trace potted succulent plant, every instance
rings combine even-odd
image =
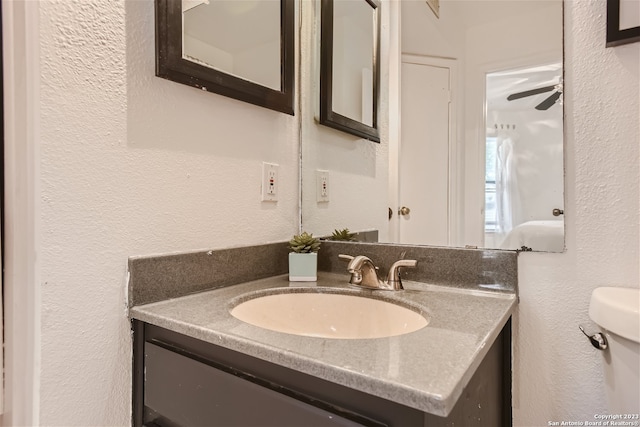
[[[348,228],[345,228],[340,230],[336,229],[334,231],[332,235],[327,239],[334,241],[356,241],[356,233],[351,233]]]
[[[289,242],[290,253],[289,254],[289,281],[317,281],[317,253],[320,247],[320,240],[307,232],[302,233],[294,236]]]

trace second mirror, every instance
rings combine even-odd
[[[321,60],[320,83],[320,123],[327,126],[376,142],[381,142],[377,125],[379,64],[378,60],[379,38],[379,3],[374,0],[322,0],[321,21]]]

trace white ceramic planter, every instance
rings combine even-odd
[[[300,281],[302,282],[317,281],[317,253],[293,253],[289,253],[289,280],[295,282]]]

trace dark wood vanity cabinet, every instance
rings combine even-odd
[[[158,327],[133,320],[134,336],[133,421],[133,426],[296,426],[499,426],[511,425],[511,333],[509,321],[494,343],[447,418],[443,418],[277,365]]]

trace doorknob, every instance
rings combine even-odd
[[[556,208],[554,210],[553,208],[552,214],[555,216],[559,216],[564,214],[564,211],[560,209]]]
[[[410,214],[410,208],[404,206],[399,209],[398,214],[401,215],[405,216]]]

